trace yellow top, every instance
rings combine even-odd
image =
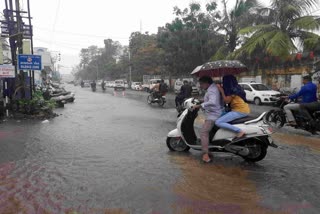
[[[248,114],[250,113],[250,109],[248,104],[240,97],[236,95],[232,95],[231,97],[232,97],[230,104],[231,110],[234,111],[242,113]]]

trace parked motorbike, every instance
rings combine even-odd
[[[247,161],[256,162],[264,159],[267,153],[267,148],[270,146],[277,148],[277,145],[274,144],[271,137],[272,131],[270,127],[262,121],[265,113],[263,113],[258,118],[248,117],[243,118],[232,121],[231,123],[245,131],[246,133],[245,137],[234,141],[235,133],[231,131],[214,126],[210,133],[209,137],[210,141],[209,146],[209,151],[232,153],[238,155]],[[198,99],[190,98],[185,101],[185,106],[186,108],[177,120],[177,128],[168,133],[166,143],[169,150],[179,152],[186,152],[191,148],[197,150],[201,150],[201,140],[196,136],[194,128],[194,122],[198,114],[199,109],[193,110],[193,106],[201,103]]]
[[[292,111],[294,117],[297,125],[293,126],[293,127],[297,129],[301,129],[309,132],[313,134],[317,134],[317,131],[320,131],[320,111],[319,111],[312,109],[307,109],[312,117],[313,119],[311,120],[304,115],[298,110],[299,111]],[[268,112],[267,113],[265,117],[265,122],[272,126],[276,128],[282,128],[287,122],[286,112],[283,110],[284,106],[290,103],[286,98],[280,97],[278,102],[279,104],[279,109],[273,109]],[[297,100],[294,101],[297,102]]]
[[[149,104],[158,103],[159,106],[163,106],[166,102],[166,99],[165,94],[160,94],[159,92],[151,91],[147,98],[148,105]]]

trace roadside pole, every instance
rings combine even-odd
[[[4,106],[6,110],[6,116],[9,117],[9,111],[7,107],[8,103],[8,95],[7,91],[8,87],[7,80],[5,80],[5,85],[6,95],[5,99]]]

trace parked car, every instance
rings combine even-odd
[[[115,82],[114,81],[110,81],[109,83],[109,87],[112,88],[116,87],[115,86]]]
[[[271,103],[276,102],[277,98],[278,95],[279,97],[280,92],[273,90],[269,88],[265,85],[260,83],[239,83],[246,93],[246,97],[248,101],[253,102],[257,105],[259,105],[263,103]]]
[[[141,82],[132,82],[131,87],[133,90],[140,90],[138,91],[142,90],[142,86]]]

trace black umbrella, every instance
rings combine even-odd
[[[227,75],[235,75],[244,72],[248,71],[248,68],[238,60],[220,60],[218,61],[208,62],[202,65],[198,66],[192,71],[191,75],[196,75],[194,76],[200,77],[204,76],[217,77]]]

